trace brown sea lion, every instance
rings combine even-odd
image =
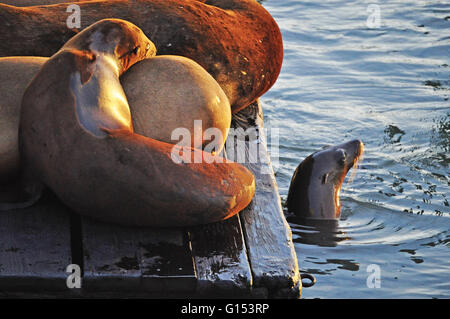
[[[211,75],[195,62],[187,58],[178,56],[159,56],[143,60],[135,64],[120,78],[130,106],[135,131],[140,134],[160,141],[199,148],[206,147],[219,153],[225,142],[231,123],[231,109],[226,95]],[[178,141],[175,129],[182,133],[186,130],[188,134]],[[210,133],[216,134],[213,136],[206,136]]]
[[[52,189],[62,201],[78,213],[104,221],[137,226],[184,226],[215,222],[232,216],[249,204],[253,196],[255,184],[253,174],[242,166],[193,148],[182,148],[137,134],[133,130],[127,102],[119,81],[119,76],[135,63],[155,53],[151,43],[137,27],[125,21],[116,19],[107,19],[98,22],[81,32],[71,40],[43,66],[26,90],[23,97],[19,135],[21,155],[26,165],[26,172]],[[175,154],[182,154],[191,159],[199,157],[205,159],[202,163],[177,162],[172,159]]]
[[[17,178],[20,164],[19,156],[18,135],[20,116],[20,107],[23,93],[33,77],[47,60],[47,58],[33,57],[8,57],[6,58],[0,58],[0,185],[8,183]]]
[[[127,98],[131,112],[134,131],[139,134],[173,144],[196,147],[202,150],[206,145],[207,150],[214,150],[217,154],[222,149],[231,123],[231,109],[227,98],[218,84],[203,68],[190,59],[178,56],[159,56],[142,60],[136,64],[121,77],[121,82]],[[26,87],[40,68],[48,59],[43,57],[5,57],[0,60],[0,185],[16,180],[19,169],[19,158],[18,135],[21,100]],[[172,141],[172,134],[178,128],[187,131],[191,138],[179,140],[177,134]],[[200,132],[195,132],[194,125],[200,120]],[[208,134],[213,127],[217,134],[208,138]],[[193,140],[194,136],[198,136],[201,140],[194,146]]]
[[[67,3],[69,2],[74,3],[84,1],[90,1],[88,0],[74,0],[70,1],[62,0],[2,0],[2,3],[5,4],[20,7],[24,7],[40,5],[47,5],[54,4]]]
[[[208,71],[217,81],[229,99],[233,113],[245,107],[264,93],[274,84],[280,72],[283,55],[282,40],[280,30],[271,15],[259,4],[253,0],[137,0],[127,1],[99,1],[78,3],[81,14],[81,29],[103,18],[118,18],[127,20],[137,25],[152,39],[161,55],[180,55],[193,59]],[[66,12],[67,3],[44,6],[22,8],[0,4],[0,27],[8,32],[0,32],[0,56],[28,55],[37,56],[52,56],[70,38],[80,30],[68,29],[66,21],[71,14]]]
[[[288,212],[294,213],[297,218],[310,219],[326,219],[331,220],[339,218],[341,205],[340,202],[340,189],[347,173],[358,161],[364,150],[364,144],[359,140],[353,140],[342,144],[330,147],[312,154],[299,164],[293,175],[290,185],[286,205]]]

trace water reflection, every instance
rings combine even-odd
[[[333,264],[339,265],[336,268],[350,271],[357,271],[361,268],[360,267],[359,263],[355,262],[354,260],[338,259],[326,259],[326,261],[324,262],[313,262],[311,263],[320,264],[324,264],[328,265]]]
[[[288,223],[290,224],[293,236],[293,242],[308,245],[314,245],[326,247],[335,247],[340,242],[352,239],[352,238],[346,235],[345,232],[339,229],[339,220],[319,220],[303,219],[292,215],[287,217]]]

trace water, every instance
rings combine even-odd
[[[341,194],[342,215],[338,225],[305,226],[290,221],[300,269],[316,275],[317,285],[303,290],[303,298],[450,298],[450,167],[450,104],[448,100],[450,83],[450,1],[321,1],[267,0],[262,3],[274,17],[282,30],[285,52],[282,71],[276,84],[262,98],[266,128],[279,127],[279,157],[276,176],[282,198],[286,198],[292,174],[298,164],[308,155],[324,146],[359,138],[365,143],[364,159],[352,182],[344,184]],[[373,263],[379,270],[381,288],[373,288]],[[374,9],[369,4],[378,4],[380,18],[378,27]]]

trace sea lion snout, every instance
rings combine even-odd
[[[345,169],[345,174],[350,170],[359,159],[362,154],[363,154],[364,150],[364,145],[362,141],[358,139],[355,139],[340,145],[336,146],[337,150],[336,151],[336,156],[338,163],[345,166],[346,170]]]
[[[342,143],[342,148],[346,149],[353,157],[357,157],[361,156],[364,151],[364,145],[362,141],[358,139],[355,139],[343,144]]]
[[[138,28],[136,28],[136,32],[128,37],[122,39],[122,40],[117,46],[115,52],[116,57],[118,57],[122,65],[122,70],[124,71],[137,62],[142,60],[148,58],[155,56],[157,51],[156,47],[152,41]]]

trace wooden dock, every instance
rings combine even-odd
[[[255,103],[233,116],[232,128],[255,128],[253,136],[237,135],[231,145],[245,144],[245,155],[249,156],[248,150],[256,145],[260,148],[258,161],[243,164],[255,174],[256,184],[255,197],[250,205],[236,216],[222,222],[183,229],[177,228],[131,228],[96,222],[73,213],[48,192],[35,206],[31,208],[0,213],[0,297],[107,298],[219,298],[223,297],[244,298],[299,298],[301,293],[301,281],[290,229],[283,215],[280,199],[267,148],[261,107],[259,103]],[[68,288],[66,282],[69,274],[66,269],[69,264],[80,265],[82,272],[81,288]],[[227,144],[226,154],[231,158],[236,158],[235,149]]]

